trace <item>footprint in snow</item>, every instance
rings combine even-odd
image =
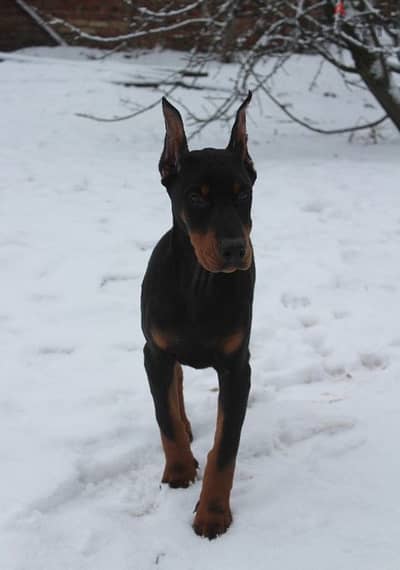
[[[343,378],[346,374],[346,369],[344,365],[342,363],[333,361],[329,361],[329,359],[327,359],[324,364],[324,371],[330,376],[336,379]]]
[[[154,246],[154,242],[146,241],[136,241],[135,246],[141,251],[145,252],[151,250]]]
[[[111,452],[108,460],[98,460],[94,457],[83,457],[75,464],[75,473],[68,478],[61,482],[45,495],[37,499],[13,517],[10,523],[22,523],[34,513],[48,514],[73,503],[77,505],[82,504],[84,500],[103,504],[104,508],[126,513],[135,517],[142,517],[152,513],[157,507],[158,494],[155,493],[157,477],[159,475],[158,450],[152,448],[145,450],[139,449],[132,453],[132,450],[119,456],[112,456]]]
[[[333,311],[333,317],[338,320],[339,320],[343,319],[349,316],[350,314],[348,311],[344,310],[339,310],[339,309]]]
[[[138,279],[139,275],[133,274],[108,274],[104,276],[103,277],[100,283],[100,288],[103,288],[111,284],[119,283],[123,282],[132,281]]]
[[[57,295],[53,294],[49,294],[33,293],[30,298],[32,302],[39,303],[52,303],[57,301],[61,298]]]
[[[134,352],[141,351],[143,347],[142,348],[142,344],[138,344],[130,343],[126,342],[128,343],[119,343],[114,345],[113,348],[116,350],[126,352]]]
[[[346,248],[348,249],[343,249],[341,253],[342,260],[347,263],[353,263],[360,255],[359,250],[356,248]]]
[[[315,326],[319,324],[319,319],[317,315],[309,314],[304,314],[299,316],[299,320],[303,327],[306,328],[310,328]]]
[[[310,364],[305,366],[299,371],[298,376],[298,383],[311,384],[322,381],[325,377],[323,368],[319,363]]]
[[[281,297],[281,302],[284,307],[294,309],[303,308],[309,306],[311,303],[310,299],[307,296],[288,293],[283,293]]]
[[[321,200],[315,199],[316,200],[311,200],[305,203],[301,208],[303,212],[310,213],[322,213],[329,205],[328,203]]]
[[[60,355],[63,356],[67,356],[72,354],[76,351],[75,347],[69,346],[63,346],[65,347],[57,346],[43,346],[38,349],[38,353],[41,355],[48,356],[56,356]]]
[[[360,354],[360,359],[362,366],[370,370],[383,369],[387,368],[389,364],[388,358],[384,355],[379,354],[374,352],[365,352]]]
[[[322,434],[330,435],[331,436],[353,429],[355,425],[354,420],[349,418],[328,418],[315,419],[314,423],[311,423],[310,418],[304,418],[299,416],[294,418],[289,422],[286,420],[282,421],[280,427],[278,434],[278,440],[287,446],[289,446],[300,443]]]

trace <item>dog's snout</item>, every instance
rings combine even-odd
[[[237,266],[241,265],[245,256],[246,252],[246,241],[242,238],[225,238],[221,239],[220,246],[221,255],[227,265],[232,266]]]

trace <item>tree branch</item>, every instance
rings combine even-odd
[[[349,133],[375,127],[384,122],[388,117],[386,114],[379,119],[365,124],[352,127],[347,127],[336,129],[324,129],[313,126],[299,118],[289,111],[284,104],[280,103],[278,99],[271,94],[262,83],[258,80],[257,76],[253,74],[257,82],[257,87],[261,89],[271,101],[283,111],[291,120],[304,127],[314,132],[330,135]]]

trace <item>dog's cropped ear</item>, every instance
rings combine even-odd
[[[182,119],[178,110],[164,97],[162,99],[162,106],[165,123],[166,132],[163,151],[159,163],[159,169],[161,176],[162,183],[165,184],[170,176],[178,173],[181,158],[184,153],[188,152],[188,147]]]
[[[252,183],[254,183],[257,175],[251,158],[248,152],[247,145],[247,140],[248,138],[246,126],[246,109],[252,97],[252,92],[249,90],[247,97],[240,106],[237,112],[235,122],[232,129],[229,143],[226,149],[237,154],[243,162],[250,176]]]

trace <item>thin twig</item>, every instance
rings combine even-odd
[[[125,41],[119,44],[112,49],[108,51],[100,56],[89,57],[89,59],[93,59],[95,61],[101,61],[106,59],[117,52],[118,52],[126,47],[127,47],[127,42]]]
[[[106,123],[124,121],[133,118],[150,110],[154,108],[160,104],[162,100],[162,96],[156,100],[152,103],[130,114],[122,116],[115,117],[113,118],[96,116],[88,113],[75,113],[75,116],[88,119],[99,122],[108,122]],[[170,95],[171,92],[167,93],[166,96]]]
[[[152,28],[145,30],[123,34],[116,36],[101,36],[85,32],[80,28],[60,18],[52,18],[50,23],[53,25],[59,24],[65,26],[68,30],[76,33],[81,38],[94,41],[101,43],[112,43],[116,42],[127,41],[138,38],[167,32],[186,27],[195,24],[209,24],[210,22],[208,18],[194,18],[168,25],[156,28]]]
[[[317,133],[331,135],[349,133],[375,127],[382,123],[389,118],[388,115],[384,115],[379,119],[362,125],[351,127],[347,127],[336,129],[324,129],[310,125],[310,124],[291,113],[284,104],[280,103],[278,99],[272,95],[258,79],[255,74],[252,75],[257,79],[258,83],[257,87],[261,89],[273,103],[281,109],[291,120],[312,131]]]

